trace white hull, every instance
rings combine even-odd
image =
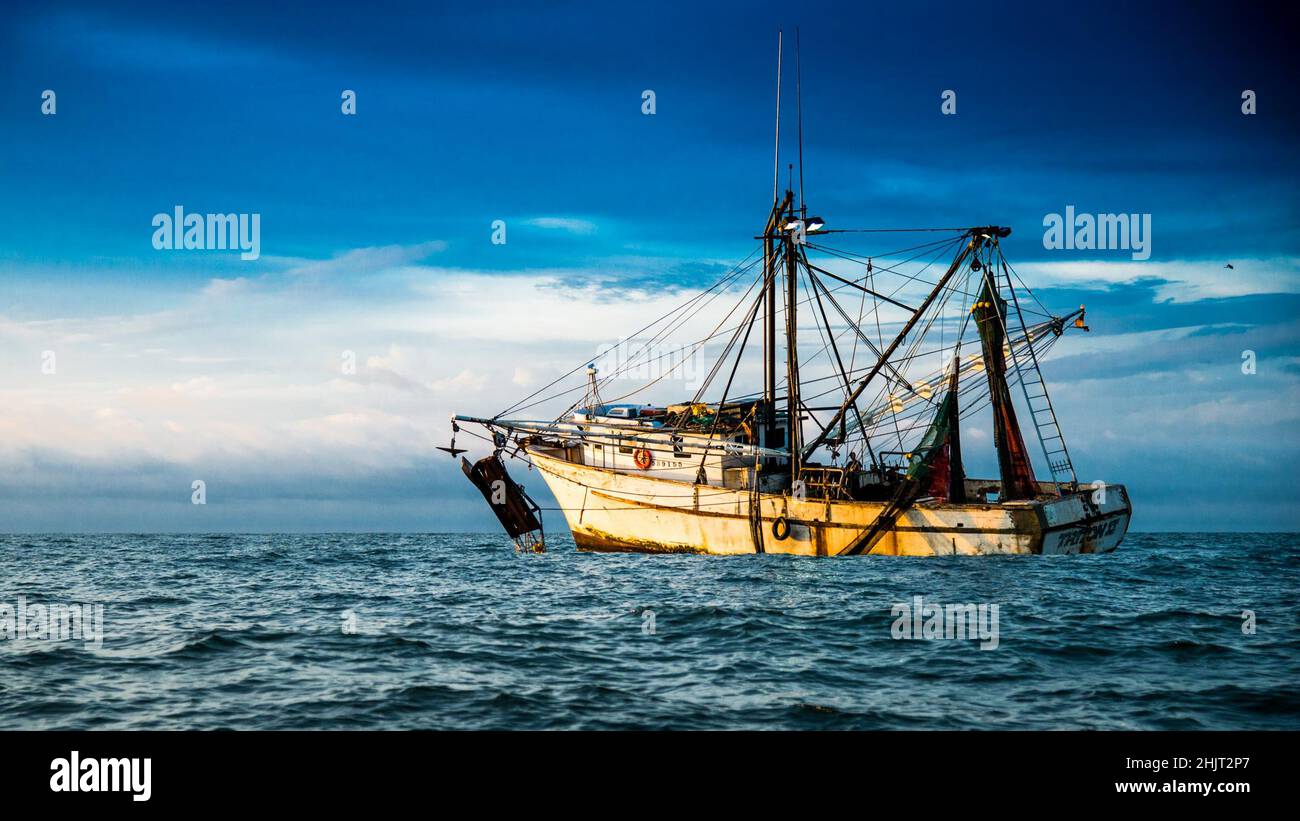
[[[558,501],[578,547],[593,550],[651,552],[686,552],[722,555],[758,553],[750,490],[703,485],[573,463],[530,447],[529,454]],[[1099,504],[1093,504],[1091,488],[1068,496],[1007,503],[940,504],[921,502],[905,512],[871,549],[871,554],[912,555],[1070,554],[1115,550],[1127,531],[1131,510],[1125,488],[1112,484]],[[800,500],[783,493],[758,494],[761,552],[816,556],[836,555],[874,523],[885,502]],[[787,538],[777,539],[772,526],[782,516],[790,526]]]

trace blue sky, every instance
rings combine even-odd
[[[0,504],[5,530],[177,530],[480,529],[492,523],[435,444],[445,444],[449,412],[496,412],[748,254],[770,195],[775,30],[802,27],[807,191],[812,206],[836,226],[1013,225],[1007,252],[1046,303],[1063,311],[1087,302],[1093,335],[1060,343],[1046,369],[1081,473],[1129,485],[1142,529],[1300,529],[1294,472],[1300,375],[1300,228],[1297,73],[1282,23],[1259,11],[1237,20],[1213,4],[1096,4],[1066,12],[1039,4],[1007,5],[974,19],[968,5],[651,4],[226,4],[216,10],[173,4],[34,4],[8,8],[0,26]],[[261,257],[154,250],[150,219],[180,204],[193,211],[261,214]],[[1138,263],[1125,252],[1045,250],[1041,221],[1071,204],[1082,212],[1151,213],[1152,258]],[[189,505],[191,479],[208,481],[209,505]],[[355,352],[359,373],[340,377],[340,351]],[[357,91],[357,115],[340,114],[341,90]],[[957,115],[940,114],[942,90],[957,91]],[[1258,114],[1241,114],[1242,90],[1257,92]],[[57,92],[57,114],[41,115],[42,90]],[[1241,374],[1241,351],[1257,353],[1258,373]],[[509,226],[505,246],[488,241],[496,219]],[[656,114],[641,114],[642,90],[655,90]],[[57,373],[41,372],[43,352],[57,353]]]

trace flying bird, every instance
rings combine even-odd
[[[1227,269],[1231,269],[1235,270],[1233,264],[1229,263],[1223,267]]]

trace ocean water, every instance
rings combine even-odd
[[[1131,534],[1117,552],[1101,556],[903,559],[601,555],[576,552],[566,536],[554,533],[545,555],[520,555],[496,535],[176,535],[0,536],[0,729],[661,728],[915,729],[919,728],[1300,729],[1300,552],[1295,534]],[[978,640],[896,640],[892,607],[920,595],[930,604],[998,604],[998,647],[984,650]],[[21,603],[103,605],[103,641],[4,638],[3,616]],[[1243,632],[1243,611],[1254,611],[1254,634]]]

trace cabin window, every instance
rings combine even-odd
[[[623,454],[633,454],[633,448],[626,446],[619,446],[619,452]]]
[[[603,445],[597,444],[593,444],[592,446],[594,450],[603,450]]]

